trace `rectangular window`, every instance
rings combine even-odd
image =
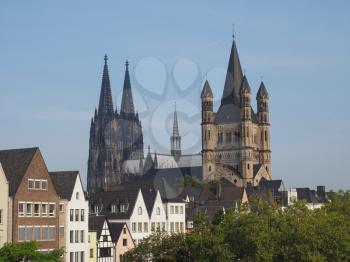
[[[175,231],[178,232],[179,230],[179,222],[175,222]]]
[[[84,209],[81,209],[80,212],[80,221],[84,221]]]
[[[138,225],[138,232],[142,232],[142,222],[139,222]]]
[[[25,203],[21,202],[18,204],[18,216],[24,216],[24,209]]]
[[[18,230],[18,241],[25,241],[25,227],[19,227]]]
[[[151,231],[154,232],[155,230],[155,223],[153,221],[151,224]]]
[[[174,232],[174,222],[171,222],[170,225],[170,232]]]
[[[25,204],[26,208],[26,216],[31,217],[32,215],[32,204],[31,203],[27,203]]]
[[[74,262],[74,252],[70,252],[70,261],[68,262]]]
[[[104,248],[100,248],[100,257],[111,257],[111,248],[105,247]]]
[[[132,224],[132,232],[136,232],[136,224],[134,221]]]
[[[72,213],[74,213],[74,209],[70,209],[70,221],[73,221],[74,214]]]
[[[157,222],[156,226],[157,225],[157,227],[156,227],[158,232],[159,230],[160,232],[160,222]]]
[[[34,229],[34,240],[40,240],[40,227],[39,226],[35,226]]]
[[[183,214],[183,206],[180,206],[180,214]]]
[[[60,237],[64,237],[64,226],[60,226],[59,231],[59,235]]]
[[[78,262],[79,260],[79,252],[75,252],[75,262]]]
[[[148,232],[148,222],[144,222],[144,232]],[[126,228],[122,229],[125,231],[124,235],[126,232]]]
[[[56,238],[56,227],[54,226],[50,226],[49,229],[48,239],[51,240],[55,240]]]
[[[75,233],[75,243],[79,243],[79,230],[76,230]]]
[[[35,180],[34,183],[34,188],[36,189],[40,189],[41,187],[41,180]]]
[[[30,241],[33,240],[33,227],[31,226],[27,226],[26,229],[26,241]]]
[[[93,258],[94,258],[94,252],[93,248],[90,248],[90,256],[88,257]]]
[[[126,228],[124,226],[123,230],[123,234],[126,234]],[[145,223],[146,226],[145,227],[147,226],[148,229],[148,223]]]
[[[84,230],[81,230],[80,235],[80,242],[84,243],[84,237],[85,236],[84,232],[85,234]]]
[[[32,179],[28,179],[28,189],[34,189],[34,180]]]
[[[80,262],[84,262],[84,251],[81,251],[80,254]]]
[[[70,230],[70,243],[71,243],[75,242],[73,241],[74,239],[74,231],[72,230]]]
[[[123,246],[127,246],[127,239],[123,239]]]
[[[3,222],[3,211],[4,210],[0,209],[0,224],[4,223]]]
[[[179,212],[179,207],[177,206],[175,206],[175,214],[178,214]]]
[[[103,238],[103,242],[107,242],[108,240],[108,239],[107,235],[104,235]]]
[[[184,223],[182,222],[180,222],[180,231],[183,232],[184,232]]]
[[[162,222],[162,231],[165,231],[166,229],[166,223],[164,222]]]
[[[50,217],[54,217],[55,215],[55,204],[51,203],[49,205],[49,215]]]
[[[75,209],[75,221],[79,221],[79,209]]]
[[[60,209],[60,212],[64,212],[64,204],[60,204],[60,208],[59,206]]]
[[[48,204],[44,203],[42,203],[41,206],[41,216],[43,217],[47,217],[48,209]]]
[[[34,203],[34,215],[35,217],[39,217],[40,215],[40,204],[38,203]]]
[[[170,206],[170,214],[174,214],[174,206]]]
[[[42,231],[41,229],[42,235],[42,240],[48,240],[48,226],[42,226]]]
[[[47,180],[41,180],[41,189],[43,190],[47,190],[48,186],[48,184]]]

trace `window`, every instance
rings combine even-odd
[[[4,223],[3,222],[3,217],[2,219],[3,215],[3,211],[4,210],[0,209],[0,224]]]
[[[156,227],[156,228],[159,233],[160,229],[160,222],[157,222]]]
[[[64,204],[60,204],[60,208],[59,206],[60,209],[60,212],[64,212]]]
[[[80,216],[80,221],[84,221],[84,209],[81,209]]]
[[[175,222],[175,231],[178,232],[179,230],[179,222]]]
[[[108,240],[108,239],[107,235],[104,235],[103,238],[103,242],[107,242]]]
[[[247,168],[249,171],[250,167],[250,164],[247,164]]]
[[[170,222],[170,232],[174,232],[174,222]]]
[[[80,254],[80,261],[83,262],[84,262],[84,251],[81,251]]]
[[[32,216],[32,204],[31,203],[27,203],[25,204],[26,208],[26,216]]]
[[[151,224],[151,231],[154,232],[155,230],[155,223],[153,221]]]
[[[56,230],[55,226],[50,226],[49,228],[48,235],[48,239],[51,240],[55,240],[56,236]]]
[[[42,236],[42,240],[48,240],[48,227],[46,226],[42,226],[42,231],[41,229]]]
[[[127,246],[127,239],[123,239],[123,246]]]
[[[72,230],[70,230],[70,243],[71,243],[75,242],[73,240],[74,236],[72,235],[74,235],[74,231]]]
[[[123,228],[123,234],[126,234],[126,228],[125,227]],[[145,225],[149,223],[145,223]],[[146,227],[146,226],[145,226]]]
[[[70,252],[70,261],[68,262],[74,262],[74,252]]]
[[[75,221],[79,221],[79,209],[75,209]]]
[[[134,221],[132,224],[132,232],[136,232],[136,224]]]
[[[148,222],[144,222],[144,232],[148,232]],[[125,232],[124,235],[126,232],[126,228],[124,228]]]
[[[100,257],[111,257],[111,248],[103,247],[105,248],[100,248]]]
[[[138,210],[138,215],[142,215],[142,207],[139,207]]]
[[[211,166],[210,164],[208,168],[209,172],[211,172]]]
[[[73,209],[70,209],[70,221],[73,221],[73,219],[74,213],[73,215],[74,211]]]
[[[25,232],[26,230],[26,240],[28,241],[33,240],[33,227],[29,226],[30,227],[26,227]]]
[[[42,217],[46,217],[47,216],[48,208],[48,204],[41,204],[41,215]]]
[[[170,214],[174,214],[174,206],[170,206]]]
[[[49,215],[50,217],[54,217],[55,215],[55,204],[51,203],[49,205]]]
[[[75,262],[78,262],[79,260],[78,261],[79,257],[79,252],[75,252]]]
[[[79,230],[75,230],[75,243],[79,243]]]
[[[175,206],[175,214],[178,214],[179,212],[179,210],[178,206]]]
[[[34,189],[34,180],[32,179],[28,179],[28,189]]]
[[[156,215],[160,215],[160,208],[158,206],[156,209]]]
[[[59,231],[59,235],[60,237],[64,237],[64,226],[60,226]]]
[[[83,243],[85,242],[84,239],[85,234],[83,233],[85,233],[84,230],[81,230],[80,233],[80,242]]]
[[[40,240],[40,227],[39,226],[35,226],[34,229],[34,240]]]
[[[37,189],[41,189],[41,180],[35,180],[34,183],[34,188]]]
[[[165,231],[166,230],[166,226],[165,222],[162,222],[162,231]]]
[[[180,222],[180,231],[183,232],[184,230],[184,223],[182,222]]]
[[[25,227],[19,227],[18,230],[18,241],[25,241]]]
[[[180,206],[180,214],[183,214],[183,206]]]
[[[90,256],[88,257],[93,258],[94,258],[94,252],[93,248],[90,248]]]
[[[34,206],[34,215],[35,217],[39,217],[40,215],[40,204],[39,203],[35,203]]]
[[[79,192],[77,192],[76,195],[76,200],[79,200]]]
[[[24,206],[25,204],[20,202],[18,205],[18,216],[24,216]]]
[[[121,213],[125,213],[127,210],[127,205],[123,204],[121,204],[120,207],[120,211]]]
[[[142,222],[139,222],[138,225],[138,232],[142,232]]]
[[[48,186],[48,184],[47,180],[41,180],[41,189],[43,190],[47,190]]]

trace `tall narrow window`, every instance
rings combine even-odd
[[[142,215],[142,207],[139,207],[138,210],[138,215]]]
[[[73,221],[74,213],[74,209],[70,209],[70,221]]]
[[[50,203],[49,206],[49,215],[50,217],[54,217],[55,215],[55,207],[56,205],[52,203]]]
[[[80,212],[80,221],[84,221],[85,217],[84,216],[84,209],[81,209]]]

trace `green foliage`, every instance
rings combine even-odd
[[[38,247],[35,241],[30,242],[16,243],[6,243],[0,250],[0,262],[14,262],[21,261],[46,262],[57,262],[62,261],[61,258],[63,251],[62,249],[56,249],[46,254],[37,251]]]
[[[125,256],[126,261],[170,261],[279,261],[350,261],[350,192],[341,192],[333,195],[332,200],[323,208],[309,211],[304,202],[297,202],[293,205],[282,210],[272,203],[272,205],[268,197],[253,199],[249,206],[241,205],[241,213],[237,213],[234,208],[227,210],[225,214],[219,210],[210,223],[203,213],[198,214],[194,222],[194,229],[189,233],[182,235],[163,235],[159,234],[153,235],[139,244],[135,249],[128,252]]]
[[[197,178],[190,175],[184,175],[181,179],[181,184],[185,187],[203,188],[212,188],[217,186],[220,182],[219,180],[203,181],[201,181]]]

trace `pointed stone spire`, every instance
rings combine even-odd
[[[130,80],[129,71],[129,64],[128,59],[125,64],[126,68],[125,73],[124,83],[123,90],[121,106],[120,112],[123,116],[127,116],[135,114],[134,113],[134,107],[132,93]]]
[[[224,89],[221,101],[221,105],[230,104],[234,104],[239,105],[240,101],[240,92],[239,94],[241,84],[243,77],[243,75],[238,53],[234,36],[233,35],[233,40],[230,57],[228,65],[227,73],[225,83]]]
[[[102,81],[101,88],[100,98],[98,111],[98,115],[113,115],[114,112],[113,107],[112,96],[110,82],[107,62],[108,58],[106,54],[104,58],[105,62],[104,65]]]
[[[269,95],[265,86],[263,82],[261,82],[259,89],[257,93],[256,99],[259,100],[257,99],[265,98],[269,99]]]
[[[247,79],[245,75],[244,75],[240,89],[240,93],[251,93],[251,89]]]
[[[173,122],[173,134],[174,138],[175,136],[179,136],[178,120],[177,117],[176,102],[175,103],[174,117]]]
[[[213,98],[213,93],[211,88],[207,80],[206,81],[202,90],[201,95],[201,99],[206,98]]]
[[[174,115],[173,126],[173,132],[171,138],[170,136],[171,144],[171,155],[174,156],[175,161],[179,161],[181,154],[181,137],[179,134],[178,120],[177,117],[176,102],[175,105]]]

